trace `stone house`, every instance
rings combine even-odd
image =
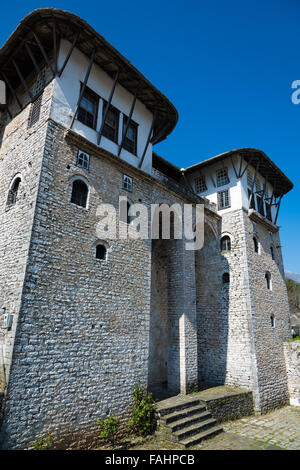
[[[167,137],[174,129],[179,115],[172,103],[124,57],[84,21],[71,13],[54,9],[39,9],[24,18],[0,51],[0,78],[7,86],[7,104],[1,112],[0,156],[0,257],[0,363],[0,381],[4,393],[1,430],[2,448],[23,448],[49,431],[61,442],[81,442],[94,436],[97,418],[113,413],[125,419],[129,411],[133,386],[138,380],[150,390],[164,386],[173,394],[196,391],[200,384],[240,386],[252,392],[256,411],[265,412],[286,403],[289,397],[283,343],[291,334],[289,311],[277,220],[281,198],[294,186],[279,168],[260,150],[248,148],[233,150],[186,168],[178,168],[154,152],[153,146]],[[184,239],[106,239],[97,237],[97,209],[102,202],[118,207],[120,195],[128,198],[128,206],[140,203],[150,209],[151,204],[204,205],[204,247],[195,251],[184,249]]]

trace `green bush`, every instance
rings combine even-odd
[[[133,406],[131,410],[131,414],[129,422],[129,428],[136,434],[144,436],[154,433],[157,427],[157,415],[155,407],[155,402],[153,398],[151,393],[147,393],[145,389],[141,387],[140,383],[137,383],[134,388],[133,393]]]
[[[32,446],[34,450],[46,450],[50,448],[53,444],[53,440],[51,435],[52,434],[48,433],[47,437],[42,437],[33,443],[33,446]]]
[[[116,436],[119,426],[120,422],[118,418],[116,418],[116,416],[112,414],[108,418],[102,419],[97,420],[97,425],[98,423],[100,429],[100,433],[99,437],[109,441],[112,446],[114,446],[116,440]]]

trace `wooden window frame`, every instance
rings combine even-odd
[[[130,153],[136,156],[137,154],[137,150],[138,130],[138,124],[134,121],[131,118],[128,128],[127,132],[131,126],[134,130],[135,135],[134,142],[125,135],[123,143],[123,148]],[[127,124],[129,118],[125,115],[123,115],[123,124],[122,135],[124,135],[125,128]],[[133,143],[133,148],[129,145],[132,145],[132,141]],[[130,144],[127,143],[130,142]]]
[[[118,143],[119,129],[120,111],[111,104],[110,104],[108,112],[112,111],[116,116],[116,125],[115,129],[105,122],[103,123],[102,136],[108,139],[117,144]],[[108,102],[103,99],[103,103],[102,118],[103,120],[105,111]],[[106,132],[107,128],[108,127],[114,131],[114,135],[113,138]]]
[[[80,102],[77,113],[77,120],[88,127],[92,128],[92,129],[96,130],[98,118],[99,102],[100,97],[94,91],[87,87],[86,87],[83,94],[82,99],[85,98],[87,99],[94,104],[94,109],[93,113],[92,113],[81,105],[81,102]],[[79,114],[83,111],[92,116],[93,121],[92,125],[86,120],[81,118],[83,117]],[[81,82],[81,88],[79,89],[82,89],[83,84]]]

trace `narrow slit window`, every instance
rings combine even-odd
[[[265,277],[266,282],[267,286],[268,291],[269,290],[272,290],[271,280],[271,276],[270,272],[266,272]]]
[[[107,250],[105,246],[106,245],[101,244],[97,244],[99,245],[96,245],[96,259],[102,260],[106,260],[107,256]]]
[[[31,105],[29,119],[28,124],[28,128],[32,127],[35,124],[39,121],[40,115],[41,110],[42,98],[43,95],[41,94],[33,101]]]
[[[72,191],[71,202],[76,205],[86,208],[87,204],[88,190],[88,186],[81,180],[78,179],[73,182]]]
[[[7,202],[7,206],[12,206],[16,204],[18,195],[19,187],[21,182],[21,178],[19,177],[17,177],[13,182],[9,190]]]
[[[230,276],[228,272],[227,272],[225,273],[224,273],[222,277],[222,281],[224,285],[228,285],[230,282]]]
[[[259,245],[258,240],[254,235],[253,240],[254,249],[255,253],[259,253]]]

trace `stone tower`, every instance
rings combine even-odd
[[[153,152],[153,145],[166,138],[176,125],[178,116],[175,107],[146,78],[85,22],[73,14],[53,9],[41,9],[26,16],[0,51],[0,77],[7,87],[7,105],[3,111],[0,141],[0,218],[0,283],[0,378],[3,395],[1,441],[2,448],[24,448],[50,430],[59,444],[79,445],[97,434],[96,419],[114,413],[125,421],[130,408],[132,389],[138,380],[150,390],[163,384],[174,394],[196,390],[199,384],[215,385],[220,384],[237,385],[252,391],[257,410],[265,411],[286,402],[287,392],[282,342],[290,336],[288,308],[276,214],[282,196],[292,188],[290,181],[262,151],[241,148],[182,170]],[[150,213],[152,204],[184,207],[184,203],[204,207],[204,247],[197,251],[185,251],[184,240],[110,239],[98,235],[99,206],[104,203],[116,207],[116,219],[127,228],[131,219],[122,220],[119,210],[120,197],[127,198],[128,206],[142,203]]]

